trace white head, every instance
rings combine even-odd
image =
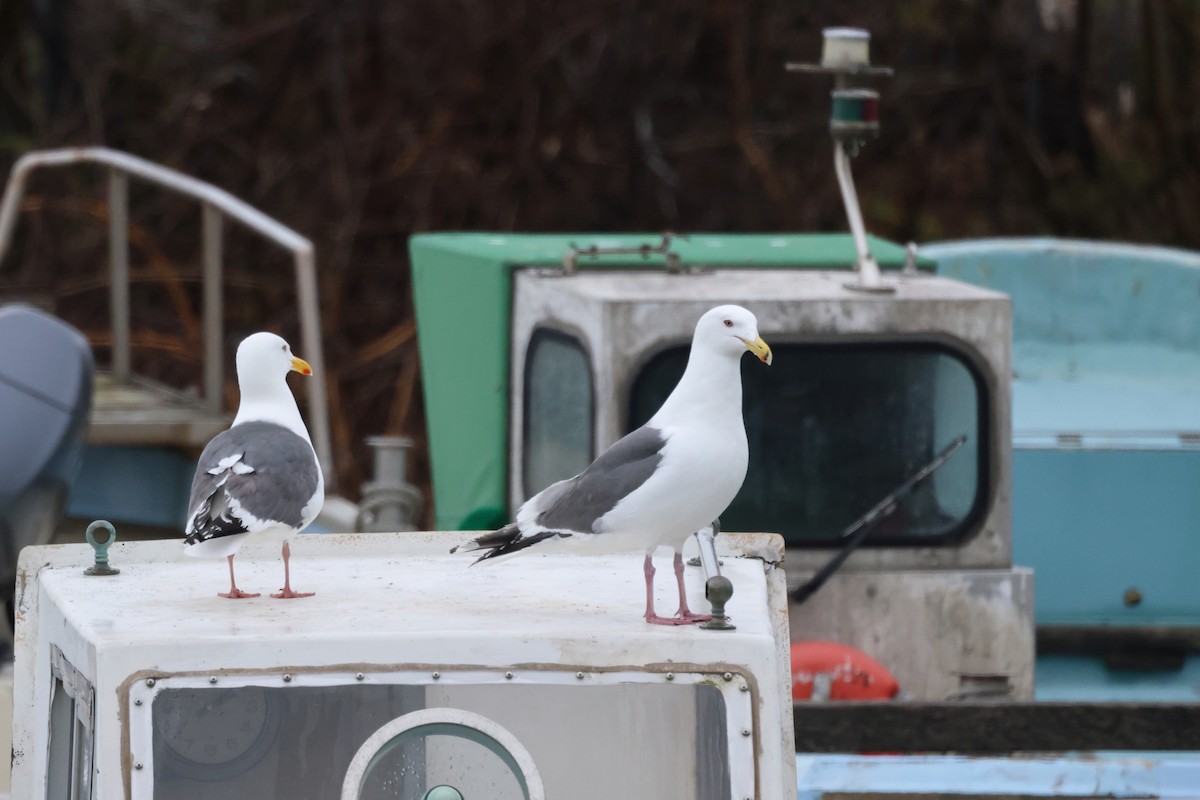
[[[290,346],[283,338],[268,332],[258,332],[241,341],[237,351],[236,362],[239,386],[244,400],[249,395],[268,394],[276,392],[282,387],[286,387],[286,375],[293,371],[308,376],[312,375],[312,370],[308,363],[292,355]]]
[[[758,332],[756,316],[746,309],[735,305],[722,305],[708,311],[698,320],[693,341],[693,349],[699,347],[716,352],[725,353],[736,358],[748,350],[769,366],[772,362],[772,354],[768,345],[763,341]]]

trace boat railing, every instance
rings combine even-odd
[[[294,260],[302,348],[316,375],[324,376],[314,247],[310,240],[220,188],[144,159],[105,147],[82,147],[30,152],[19,159],[14,166],[0,206],[0,264],[11,245],[29,174],[39,168],[91,163],[108,167],[108,198],[110,291],[112,338],[112,373],[123,383],[131,378],[130,276],[129,263],[128,180],[130,175],[199,201],[202,215],[201,244],[204,360],[203,365],[203,402],[210,412],[221,413],[224,367],[223,330],[223,225],[227,216],[290,252]],[[334,481],[328,410],[323,381],[317,379],[309,384],[309,422],[327,483]]]

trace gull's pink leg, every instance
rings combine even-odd
[[[652,559],[652,551],[647,551],[644,563],[644,572],[646,580],[646,608],[644,619],[649,623],[663,625],[677,625],[684,624],[682,619],[671,617],[660,617],[654,613],[653,579],[655,572]]]
[[[675,550],[673,563],[677,582],[679,597],[678,624],[690,624],[712,620],[710,615],[693,614],[688,607],[684,582],[684,566],[681,551]]]
[[[285,573],[285,583],[280,592],[271,594],[271,598],[287,599],[299,598],[313,596],[315,592],[302,593],[294,592],[290,586],[290,572],[289,568],[290,552],[290,548],[289,543],[285,541],[282,546],[282,555]]]
[[[233,561],[234,556],[230,555],[227,557],[231,583],[231,587],[229,593],[218,593],[218,596],[230,599],[238,599],[259,597],[260,593],[247,593],[242,591],[237,588],[234,578]]]

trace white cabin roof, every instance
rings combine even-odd
[[[95,646],[125,646],[181,640],[192,646],[204,641],[305,639],[331,641],[363,637],[442,637],[467,632],[482,636],[513,636],[545,642],[547,661],[569,657],[557,643],[598,642],[613,638],[654,647],[656,642],[696,642],[698,656],[713,639],[772,636],[761,560],[727,557],[723,570],[737,588],[727,610],[738,628],[719,633],[692,626],[671,627],[646,625],[641,618],[644,602],[643,553],[596,556],[533,554],[496,565],[471,566],[471,555],[449,555],[449,549],[472,533],[306,535],[293,544],[292,575],[296,590],[317,592],[311,599],[279,600],[267,596],[282,584],[282,564],[277,545],[248,545],[234,559],[239,587],[263,594],[258,598],[234,601],[216,596],[228,587],[225,560],[185,557],[179,541],[116,543],[108,557],[121,574],[103,578],[84,575],[94,556],[87,544],[38,548],[40,566],[25,558],[25,570],[38,569],[40,586],[70,621],[72,627]],[[662,608],[673,604],[675,593],[668,559],[663,557],[656,582]],[[698,567],[686,568],[690,604],[705,609],[703,571]],[[739,552],[743,539],[719,538],[726,556]],[[587,659],[612,655],[601,648]]]

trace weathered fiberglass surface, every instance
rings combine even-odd
[[[1195,545],[1196,520],[1200,518],[1200,349],[1200,254],[1157,247],[1043,239],[1004,239],[939,243],[921,248],[923,254],[938,261],[938,273],[1009,293],[1013,304],[1013,546],[1015,563],[1033,566],[1037,575],[1037,616],[1039,623],[1168,625],[1200,623],[1200,595],[1195,590],[1195,575],[1200,573],[1200,548]],[[1137,590],[1138,603],[1124,602],[1128,590]]]

